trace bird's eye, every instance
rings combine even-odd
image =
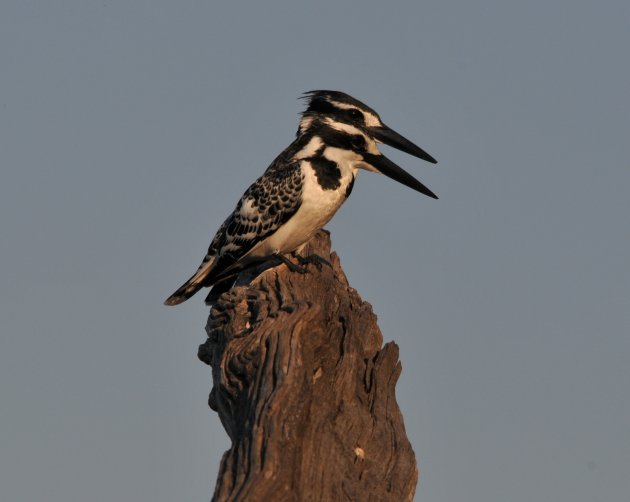
[[[362,112],[356,109],[352,108],[348,112],[351,118],[358,121],[363,121],[364,117]]]
[[[360,151],[364,150],[366,146],[366,142],[363,136],[359,135],[356,135],[351,137],[351,144],[354,150],[356,151]]]

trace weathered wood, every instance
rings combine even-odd
[[[309,244],[310,252],[328,260],[332,266],[308,264],[306,274],[290,271],[284,264],[263,272],[247,285],[236,287],[224,294],[212,308],[207,326],[208,339],[199,349],[199,358],[211,366],[214,383],[208,405],[217,411],[233,445],[223,456],[213,501],[389,501],[396,502],[412,500],[417,480],[416,462],[395,397],[395,386],[401,370],[396,343],[382,344],[382,336],[371,308],[349,285],[335,253],[331,253],[329,235],[322,231]]]

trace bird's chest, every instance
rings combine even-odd
[[[316,158],[303,163],[304,180],[301,209],[311,213],[313,217],[322,219],[322,226],[330,219],[347,198],[356,174],[351,168],[340,166],[336,163],[323,158]]]
[[[306,242],[331,219],[347,197],[352,186],[355,175],[351,169],[333,169],[333,166],[312,165],[310,161],[304,161],[302,165],[303,173],[303,180],[300,207],[294,216],[258,247],[251,256],[266,255],[276,252],[286,253],[294,250]]]

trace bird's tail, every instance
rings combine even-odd
[[[200,290],[204,285],[205,287],[204,281],[212,269],[216,259],[216,257],[206,261],[204,261],[195,274],[190,278],[171,295],[165,300],[164,304],[171,306],[180,304],[187,300]]]

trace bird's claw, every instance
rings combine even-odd
[[[286,265],[288,269],[292,272],[303,274],[307,273],[307,269],[298,265],[294,263],[285,256],[279,253],[278,253],[274,256],[284,264]]]
[[[304,257],[299,254],[294,252],[292,254],[302,266],[306,268],[310,264],[315,265],[319,272],[322,270],[322,266],[325,265],[332,268],[331,263],[320,256],[315,254],[311,254]]]

